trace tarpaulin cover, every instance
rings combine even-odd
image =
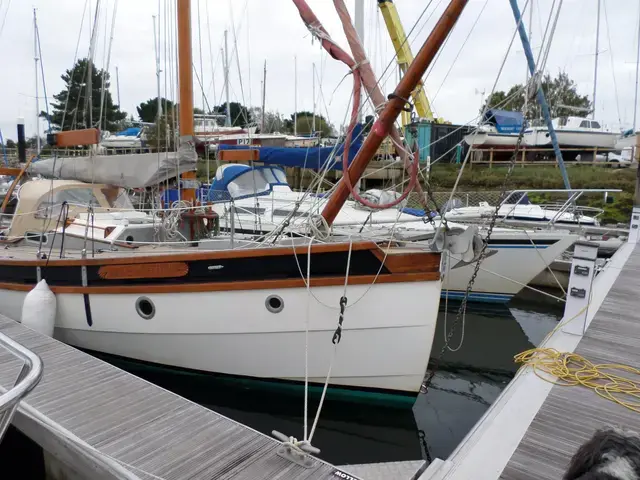
[[[245,145],[230,145],[220,144],[218,150],[244,150],[255,149],[259,150],[259,161],[268,164],[273,164],[288,167],[300,167],[320,170],[326,168],[336,170],[342,170],[342,155],[344,151],[344,145],[325,147],[261,147]],[[358,125],[354,131],[353,137],[354,139],[349,149],[349,163],[355,157],[361,146],[362,137],[358,134],[360,130]]]
[[[490,109],[485,112],[483,121],[490,124],[494,125],[499,133],[519,133],[522,127],[523,121],[523,116],[521,112],[494,109]]]

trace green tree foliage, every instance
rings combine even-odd
[[[565,72],[561,72],[554,78],[547,74],[543,78],[541,84],[550,108],[551,116],[555,117],[571,115],[584,115],[592,108],[592,104],[587,95],[580,95],[577,91],[577,85]],[[525,103],[525,92],[520,84],[516,84],[507,91],[496,91],[487,99],[481,113],[485,107],[516,111],[522,111]],[[539,118],[539,107],[535,99],[528,103],[527,118]]]
[[[248,124],[253,122],[254,120],[249,109],[245,106],[237,102],[230,102],[230,117],[232,126],[244,127]],[[214,107],[212,113],[226,115],[226,104],[222,104]],[[224,125],[224,118],[217,121],[222,125]]]
[[[158,97],[155,97],[139,104],[136,108],[140,121],[145,122],[152,123],[156,122],[158,111]],[[169,100],[162,97],[160,99],[164,115],[173,111],[174,103],[170,100]]]
[[[6,148],[13,149],[17,148],[17,145],[15,141],[11,139],[7,139],[5,144]]]
[[[61,77],[65,85],[61,92],[53,96],[54,101],[51,105],[52,109],[50,116],[41,111],[41,116],[48,119],[54,130],[63,130],[96,127],[100,124],[101,96],[104,73],[104,82],[105,90],[102,128],[111,131],[118,130],[122,125],[122,121],[126,118],[127,114],[121,111],[119,106],[114,104],[109,88],[110,84],[109,74],[98,68],[92,63],[91,74],[91,107],[88,109],[87,92],[89,62],[87,58],[78,60],[72,69],[66,70]]]
[[[297,114],[297,133],[304,135],[311,134],[313,129],[313,113],[306,111],[299,111]],[[315,117],[315,128],[316,132],[320,132],[322,137],[327,137],[331,136],[335,133],[333,127],[322,115],[316,114]],[[294,114],[291,114],[290,119],[287,119],[285,123],[288,131],[293,131]]]
[[[164,149],[168,142],[168,150],[174,150],[176,146],[175,143],[177,136],[174,129],[173,112],[171,109],[165,116],[165,114],[153,124],[154,125],[147,130],[147,145],[153,148],[159,147],[160,149]]]

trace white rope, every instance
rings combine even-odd
[[[332,370],[336,357],[339,341],[335,342],[327,375],[324,384],[319,404],[316,413],[312,428],[308,440],[310,444],[312,441],[315,431],[321,412],[331,376]],[[346,297],[350,267],[353,242],[351,238],[350,240],[348,255],[346,267],[345,280],[343,292],[343,297]]]
[[[315,237],[311,237],[308,245],[307,254],[307,277],[306,286],[307,294],[305,332],[305,373],[304,396],[304,440],[308,441],[308,359],[309,337],[310,309],[311,298],[310,286],[311,264],[311,248]]]

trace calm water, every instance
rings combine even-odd
[[[516,301],[507,306],[470,305],[465,318],[464,341],[459,351],[445,353],[441,365],[428,392],[418,396],[413,408],[392,408],[326,400],[313,443],[322,450],[321,457],[337,465],[359,463],[440,458],[448,456],[497,397],[516,371],[512,356],[538,344],[557,323],[562,313],[561,307],[543,302]],[[302,438],[303,403],[301,395],[292,396],[281,393],[247,390],[243,388],[216,385],[216,381],[134,369],[130,366],[123,366],[133,373],[267,434],[274,430]],[[457,305],[450,303],[448,317],[441,307],[432,355],[438,355],[444,342],[444,323],[454,321]],[[459,344],[460,335],[455,335],[451,343],[454,348]],[[310,403],[309,411],[315,415],[315,403]]]

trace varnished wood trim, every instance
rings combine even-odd
[[[188,264],[184,262],[168,262],[164,263],[156,263],[125,265],[109,265],[100,267],[98,271],[99,278],[110,280],[123,279],[156,278],[165,278],[182,277],[187,275],[189,270]]]
[[[242,258],[291,255],[294,251],[298,255],[307,255],[308,245],[294,247],[284,247],[241,249],[214,251],[184,252],[168,254],[146,255],[142,254],[123,257],[102,257],[82,259],[69,259],[29,260],[6,258],[0,258],[0,265],[13,266],[38,266],[45,267],[95,265],[113,265],[147,263],[192,261],[203,260],[216,260]],[[312,254],[338,252],[349,252],[349,243],[329,243],[312,245],[311,250]],[[377,245],[373,241],[353,242],[352,251],[367,250],[378,250]],[[10,250],[4,252],[10,255]]]
[[[169,293],[185,293],[271,289],[294,288],[305,288],[305,281],[301,278],[296,279],[269,280],[238,282],[222,282],[145,285],[132,285],[93,287],[49,286],[55,294],[144,294]],[[422,273],[382,274],[377,277],[374,275],[350,276],[347,284],[352,285],[375,284],[436,281],[440,279],[440,272],[424,272]],[[344,284],[344,276],[315,278],[311,280],[312,287],[340,286]],[[4,282],[0,282],[0,290],[29,291],[36,285],[27,285]]]
[[[375,255],[385,266],[391,273],[414,273],[439,271],[441,255],[437,252],[419,251],[408,252],[396,251],[391,251],[386,256],[383,250],[380,249],[372,251]]]

